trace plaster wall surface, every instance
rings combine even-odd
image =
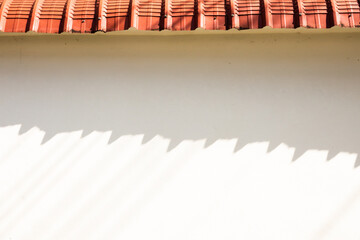
[[[124,34],[66,35],[0,34],[0,239],[26,240],[71,239],[95,240],[100,239],[239,239],[358,240],[360,236],[360,169],[357,157],[360,151],[360,34],[358,30],[321,30],[270,31],[163,33],[128,32]]]
[[[22,124],[22,133],[35,125],[46,132],[46,139],[50,139],[55,133],[83,130],[85,135],[93,131],[112,131],[111,141],[125,134],[145,134],[145,141],[158,134],[171,139],[171,148],[186,139],[206,139],[208,145],[218,139],[238,138],[237,149],[248,143],[259,141],[269,141],[272,149],[282,142],[296,148],[296,157],[300,156],[307,149],[329,150],[332,156],[342,151],[353,153],[360,153],[360,32],[356,29],[317,30],[218,32],[199,31],[182,33],[146,33],[137,31],[119,34],[69,35],[0,34],[0,126]]]

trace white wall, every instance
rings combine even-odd
[[[356,30],[332,30],[325,31],[243,31],[239,33],[166,33],[146,34],[132,33],[116,35],[0,35],[0,239],[77,239],[165,239],[241,239],[358,240],[360,236],[360,167],[354,168],[355,159],[360,151],[360,32]]]
[[[83,129],[86,135],[93,131],[113,130],[112,141],[124,134],[145,134],[145,142],[157,134],[171,139],[171,148],[185,139],[207,139],[209,144],[220,138],[239,138],[237,149],[248,143],[260,141],[269,141],[272,149],[282,142],[296,148],[296,158],[308,149],[330,150],[330,157],[342,152],[360,153],[360,32],[356,30],[348,31],[323,30],[293,31],[250,31],[209,34],[190,33],[170,34],[103,34],[87,36],[77,35],[0,35],[0,42],[0,126],[22,124],[22,133],[35,126],[45,131],[47,140],[57,133]]]

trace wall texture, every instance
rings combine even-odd
[[[0,239],[94,239],[241,239],[358,240],[360,236],[360,169],[355,161],[360,151],[360,30],[332,29],[324,31],[319,30],[216,32],[197,31],[189,33],[141,33],[132,31],[121,34],[70,35],[0,34]]]
[[[148,34],[133,32],[115,35],[104,34],[94,35],[0,35],[0,70],[1,74],[0,103],[0,126],[22,124],[22,132],[36,125],[45,131],[47,140],[57,133],[83,129],[86,134],[95,130],[113,132],[112,141],[123,134],[145,134],[145,141],[158,134],[171,139],[171,148],[186,139],[207,139],[208,144],[218,139],[238,138],[238,148],[250,142],[269,141],[272,148],[283,142],[296,148],[296,156],[300,156],[307,149],[329,150],[332,157],[340,151],[360,153],[360,80],[360,32],[356,30],[332,30],[261,31],[214,33],[207,32]]]

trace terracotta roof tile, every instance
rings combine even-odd
[[[210,30],[245,29],[255,29],[267,26],[274,28],[295,28],[299,27],[316,28],[328,28],[333,26],[350,27],[360,27],[360,8],[358,0],[0,0],[0,32],[25,32],[29,31],[47,33],[76,32],[83,33],[118,31],[125,30],[131,27],[141,30],[192,30],[199,28]]]

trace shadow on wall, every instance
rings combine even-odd
[[[112,36],[108,38],[101,36],[86,37],[68,36],[57,39],[47,37],[1,38],[1,51],[0,126],[22,124],[22,133],[35,126],[45,130],[47,140],[57,133],[83,129],[85,135],[95,130],[113,132],[111,141],[124,134],[145,134],[145,142],[158,134],[171,139],[171,149],[184,139],[207,139],[207,146],[218,139],[238,138],[238,149],[250,142],[270,141],[270,151],[282,142],[296,148],[295,159],[309,149],[329,150],[329,159],[339,152],[360,153],[360,105],[359,56],[358,35],[335,37],[308,34],[281,36],[283,35],[263,35],[186,36],[170,37],[130,37]]]

